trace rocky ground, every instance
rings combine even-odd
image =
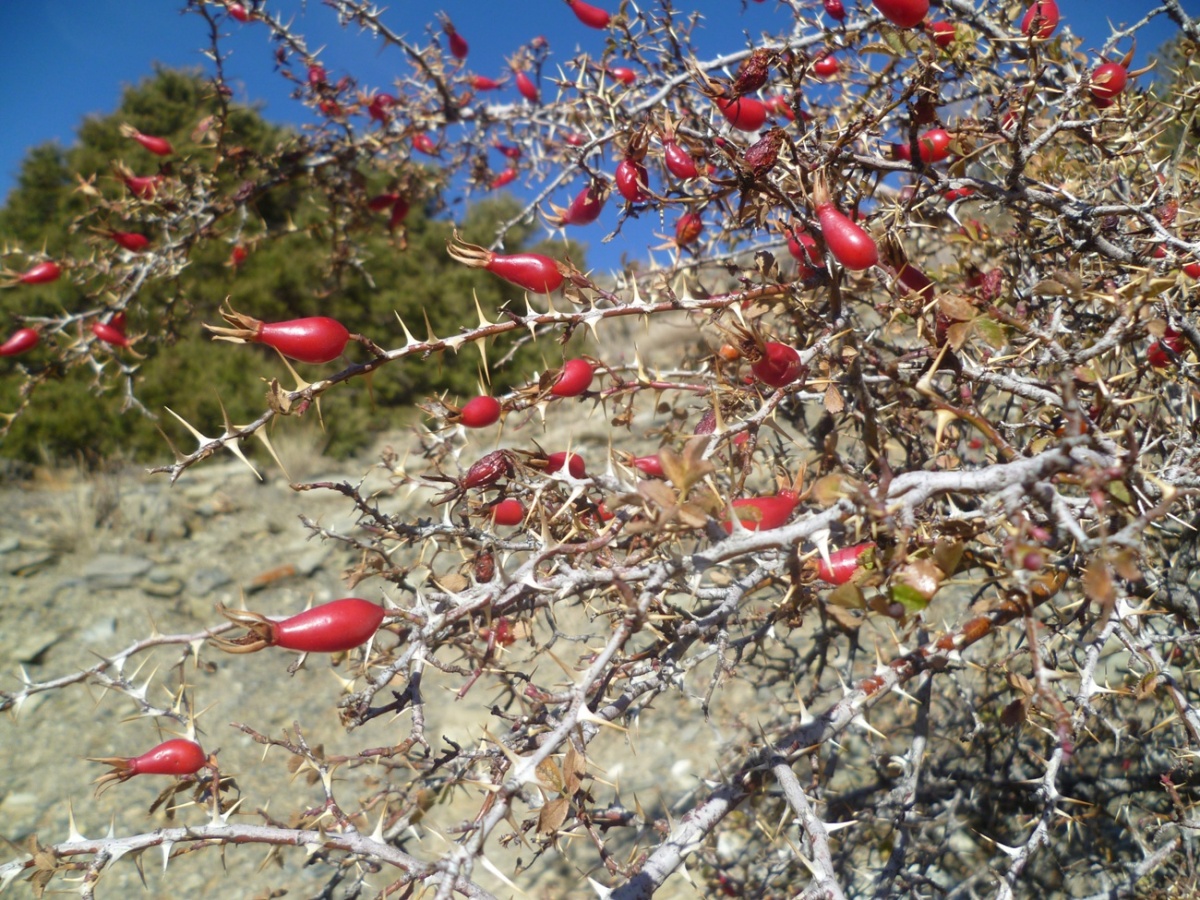
[[[175,486],[136,467],[89,476],[67,471],[24,473],[0,483],[5,515],[0,522],[0,689],[13,689],[22,673],[34,683],[67,676],[158,630],[165,634],[198,632],[221,621],[214,608],[219,601],[283,614],[347,594],[342,576],[353,559],[342,545],[314,539],[298,520],[301,514],[334,530],[352,531],[355,511],[344,497],[328,491],[293,492],[277,468],[264,459],[261,482],[239,461],[214,459],[187,471]],[[33,695],[16,717],[0,717],[0,837],[24,848],[35,834],[43,843],[67,839],[70,815],[85,836],[135,833],[168,824],[162,812],[146,812],[162,782],[136,778],[94,798],[91,783],[104,769],[84,757],[129,755],[169,737],[138,712],[130,698],[81,684]],[[173,646],[141,655],[137,683],[150,682],[149,702],[171,705],[171,687],[185,682],[207,750],[218,750],[223,770],[236,774],[249,822],[260,808],[282,816],[318,802],[319,794],[303,780],[289,777],[282,754],[268,754],[228,723],[239,721],[275,738],[299,722],[312,745],[322,743],[331,755],[392,743],[407,735],[408,720],[370,723],[375,732],[346,732],[337,721],[338,678],[326,662],[314,662],[291,677],[277,653],[232,657],[202,648],[199,667]],[[695,714],[676,719],[664,732],[603,734],[596,745],[620,762],[605,771],[600,793],[651,806],[683,793],[708,771],[722,736],[719,720]],[[265,897],[282,884],[298,897],[318,894],[328,870],[304,866],[303,851],[285,852],[267,862],[262,847],[190,853],[174,860],[164,876],[160,854],[141,860],[147,890],[138,894],[155,897]],[[432,678],[428,684],[428,736],[469,744],[482,738],[496,696],[483,682],[461,701],[452,699],[457,685]],[[319,456],[319,436],[302,432],[274,438],[292,480],[367,480],[367,485],[386,485],[374,452],[337,466]],[[581,874],[552,854],[521,880],[522,895],[485,875],[483,882],[503,896],[594,897]],[[464,796],[430,812],[405,849],[428,859],[439,855],[454,823],[479,809],[480,796]],[[535,437],[547,445],[562,441],[598,460],[608,452],[607,424],[602,414]],[[140,868],[123,859],[101,881],[99,897],[133,894]],[[354,593],[379,600],[382,584],[368,581]],[[522,846],[494,856],[509,871]],[[193,821],[202,812],[188,807],[175,812],[176,822]],[[0,864],[19,852],[0,844]],[[427,502],[419,495],[393,504]],[[681,896],[695,896],[681,879]],[[685,709],[700,702],[681,698]]]

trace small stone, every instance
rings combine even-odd
[[[189,593],[196,596],[204,596],[230,583],[232,579],[224,570],[212,567],[198,569],[187,579],[186,588]]]
[[[165,598],[177,596],[184,588],[183,582],[177,578],[170,578],[166,580],[156,580],[146,579],[139,583],[138,587],[146,594],[156,597]]]
[[[151,561],[143,557],[121,554],[103,554],[96,557],[84,566],[80,574],[90,587],[109,588],[123,588],[133,586],[136,580],[147,573],[154,566]]]

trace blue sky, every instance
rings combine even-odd
[[[26,150],[47,140],[69,145],[81,120],[89,114],[104,114],[116,108],[123,87],[152,73],[154,65],[211,67],[200,53],[207,39],[205,22],[196,14],[184,15],[172,0],[58,0],[54,2],[0,0],[0,122],[4,122],[0,150],[0,197],[7,197]],[[576,47],[600,53],[605,36],[580,24],[561,0],[531,0],[510,3],[503,0],[440,0],[430,3],[396,0],[384,14],[389,26],[417,41],[437,10],[446,11],[470,44],[469,69],[495,78],[503,72],[504,58],[536,34],[544,34],[559,57],[571,56]],[[334,79],[351,71],[362,86],[384,88],[409,68],[393,49],[380,53],[365,33],[338,27],[333,13],[318,0],[268,0],[270,9],[289,11],[311,47],[323,47],[322,58]],[[273,71],[272,49],[263,29],[226,20],[227,77],[239,90],[238,100],[259,106],[269,120],[294,123],[307,120],[307,110],[287,96],[291,86]],[[790,9],[775,0],[759,3],[733,0],[675,0],[676,10],[699,10],[709,20],[700,41],[703,52],[727,51],[746,44],[743,35],[784,30],[791,21]],[[1090,48],[1099,48],[1109,33],[1108,19],[1118,24],[1139,17],[1157,5],[1149,0],[1059,0],[1063,18]],[[590,262],[614,262],[628,240],[600,247],[603,223],[616,218],[611,208],[598,225],[572,235],[591,240]],[[1138,44],[1139,65],[1175,28],[1163,16],[1144,32]],[[1184,0],[1184,9],[1200,16],[1200,0]],[[617,0],[594,0],[615,10]],[[806,0],[817,9],[819,0]]]

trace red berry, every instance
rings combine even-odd
[[[200,745],[191,740],[176,738],[164,742],[136,757],[88,758],[92,760],[113,766],[113,771],[100,779],[101,783],[114,780],[124,781],[137,775],[149,774],[158,775],[188,775],[196,773],[207,763],[207,757]]]
[[[500,417],[502,409],[500,402],[492,396],[482,395],[474,398],[464,405],[458,414],[458,421],[467,428],[484,428],[496,423]]]
[[[501,82],[482,75],[473,75],[470,79],[470,84],[475,90],[486,91],[495,90],[499,89],[503,86]]]
[[[922,163],[928,164],[946,159],[949,155],[950,151],[951,135],[944,129],[937,128],[926,132],[918,138],[918,148]]]
[[[927,29],[937,46],[941,48],[946,48],[952,45],[956,37],[956,28],[952,23],[942,20],[939,20],[928,23]]]
[[[760,101],[752,97],[744,96],[736,99],[718,98],[714,101],[731,125],[735,128],[743,131],[754,132],[758,131],[766,121],[767,113],[765,105]]]
[[[549,257],[533,253],[522,253],[507,255],[499,254],[478,246],[455,240],[447,242],[448,251],[452,258],[473,268],[482,268],[521,288],[536,293],[552,293],[562,285],[564,276],[557,262]]]
[[[527,73],[523,71],[515,71],[515,83],[518,91],[525,99],[531,103],[536,104],[540,102],[540,93],[537,87]]]
[[[882,15],[899,28],[911,28],[921,23],[929,11],[929,0],[873,0],[874,5]]]
[[[731,504],[742,526],[751,531],[768,530],[780,527],[788,521],[796,505],[796,497],[792,494],[780,494],[775,496],[744,498],[735,499]],[[733,528],[732,522],[726,521],[722,524],[726,532],[732,533]]]
[[[519,171],[515,166],[507,168],[491,180],[488,185],[489,189],[497,189],[506,185],[514,181],[518,177]]]
[[[222,311],[222,315],[231,327],[204,325],[214,336],[214,340],[225,340],[237,343],[261,343],[271,347],[290,359],[315,364],[330,362],[342,354],[350,337],[348,330],[337,320],[327,317],[309,317],[273,323],[268,323],[230,309]]]
[[[1118,63],[1108,62],[1096,68],[1091,77],[1090,92],[1099,104],[1102,100],[1105,106],[1123,91],[1127,84],[1127,70]]]
[[[110,236],[114,242],[124,249],[135,253],[143,251],[150,244],[150,240],[143,234],[116,231],[112,231]]]
[[[862,559],[863,555],[876,546],[873,542],[865,542],[851,547],[847,547],[830,554],[829,565],[822,559],[817,565],[817,577],[821,580],[831,584],[840,585],[849,582],[855,574],[866,564],[873,564],[873,552],[866,560]]]
[[[698,213],[690,212],[680,217],[675,226],[675,244],[679,247],[687,246],[695,242],[703,231],[704,225],[703,221]]]
[[[833,256],[845,268],[855,271],[865,270],[878,263],[878,250],[874,241],[866,231],[852,221],[829,201],[817,204],[816,211],[826,245]]]
[[[643,473],[652,477],[665,477],[664,471],[661,459],[657,454],[646,456],[636,457],[631,460],[633,466]]]
[[[520,524],[524,519],[526,510],[524,506],[519,500],[510,497],[500,501],[491,508],[491,515],[494,523],[498,525],[514,526]]]
[[[40,341],[40,333],[33,328],[27,327],[19,329],[0,345],[0,356],[16,356],[24,353],[36,347]]]
[[[412,144],[415,150],[427,155],[437,155],[438,151],[435,142],[427,133],[421,132],[412,136]]]
[[[763,356],[750,367],[756,380],[773,387],[780,387],[790,384],[800,377],[804,367],[796,350],[790,346],[777,342],[766,342],[763,346]]]
[[[333,653],[347,651],[365,643],[377,632],[386,612],[377,604],[360,598],[344,598],[320,605],[280,621],[270,621],[268,643],[282,648],[304,652]]]
[[[94,322],[91,326],[91,330],[98,339],[110,345],[122,347],[128,347],[130,343],[122,328],[110,323]]]
[[[1021,32],[1026,35],[1031,35],[1044,40],[1050,38],[1057,27],[1060,20],[1059,8],[1055,0],[1036,0],[1030,6],[1022,18],[1020,28]],[[1035,32],[1035,21],[1037,24]]]
[[[1163,337],[1151,344],[1147,350],[1147,360],[1154,368],[1165,368],[1171,366],[1174,361],[1174,356],[1182,353],[1186,345],[1182,334],[1168,327],[1164,332]]]
[[[453,57],[459,60],[463,60],[468,56],[469,48],[467,41],[458,33],[453,25],[448,18],[443,17],[442,22],[443,31],[447,35],[450,51]]]
[[[836,58],[833,55],[827,54],[822,56],[814,62],[812,69],[813,73],[822,78],[827,78],[835,76],[839,71],[840,66]]]
[[[373,95],[368,105],[368,114],[371,120],[379,122],[387,122],[391,117],[391,108],[396,104],[396,98],[389,94],[385,93],[378,93]]]
[[[585,460],[577,454],[570,454],[569,459],[567,453],[562,451],[547,455],[545,471],[548,475],[558,472],[566,465],[569,476],[579,479],[586,476]]]
[[[565,362],[558,376],[550,390],[551,395],[562,397],[575,397],[585,392],[589,388],[594,376],[594,368],[590,362],[579,357]]]
[[[824,9],[827,15],[839,22],[844,20],[846,15],[845,9],[842,0],[823,0]]]
[[[679,145],[676,141],[664,139],[663,149],[666,167],[675,177],[685,180],[697,177],[699,173],[695,161],[690,154]]]
[[[56,281],[61,275],[61,267],[53,261],[44,261],[36,264],[15,278],[19,283],[31,285],[50,283]]]
[[[605,10],[579,0],[566,0],[568,5],[583,24],[594,29],[606,29],[610,22],[610,14]]]
[[[459,486],[462,490],[493,485],[502,478],[511,476],[513,472],[512,461],[509,452],[502,450],[495,450],[481,458],[469,468]]]
[[[133,139],[150,152],[156,155],[167,156],[173,154],[173,148],[169,141],[163,138],[144,134],[127,124],[123,124],[120,129],[123,136]]]
[[[228,13],[232,18],[241,23],[246,23],[251,20],[251,15],[241,3],[237,2],[228,3],[227,9]]]
[[[606,70],[609,76],[627,86],[632,86],[637,81],[637,74],[633,69],[623,66],[609,66]]]
[[[551,222],[560,226],[571,225],[589,225],[598,218],[603,209],[608,192],[608,185],[603,182],[593,182],[580,190],[580,191],[565,210],[555,206],[557,215],[549,218]]]
[[[617,167],[615,174],[615,180],[618,191],[628,202],[637,203],[646,201],[649,197],[644,186],[648,184],[646,168],[635,159],[625,158]]]

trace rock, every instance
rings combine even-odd
[[[12,643],[3,647],[0,654],[20,663],[35,664],[48,649],[63,638],[64,634],[56,630],[42,629],[14,634]]]
[[[222,569],[211,567],[199,568],[187,579],[186,586],[188,593],[197,596],[204,596],[230,583],[232,579],[230,575]]]
[[[54,565],[58,558],[58,554],[48,549],[20,549],[5,555],[2,563],[4,571],[10,574],[20,576],[30,576]]]
[[[114,589],[132,587],[137,579],[146,574],[153,567],[153,563],[144,557],[122,554],[100,554],[83,567],[80,576],[92,587]]]
[[[15,843],[20,843],[36,829],[44,801],[32,792],[13,792],[6,795],[0,802],[0,820],[5,823],[5,836]]]
[[[138,583],[138,588],[148,595],[163,598],[168,598],[176,596],[183,590],[184,584],[180,579],[172,577],[164,580],[145,579]]]

